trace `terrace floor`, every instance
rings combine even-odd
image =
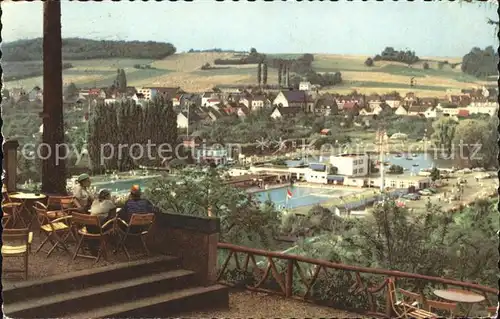
[[[48,258],[45,252],[52,247],[49,242],[38,253],[34,253],[41,243],[43,235],[39,235],[37,230],[32,231],[34,233],[31,253],[28,258],[28,280],[36,279],[51,276],[65,272],[69,272],[105,266],[122,262],[129,262],[124,252],[112,253],[112,249],[110,246],[107,261],[101,258],[98,263],[91,259],[78,257],[72,262],[72,258],[76,244],[68,240],[69,248],[71,255],[61,250],[54,250]],[[2,275],[2,281],[23,281],[22,273],[11,273],[3,271],[6,269],[21,269],[23,265],[23,258],[3,258]],[[131,260],[143,259],[143,255],[134,254],[133,242],[129,251],[131,255]]]
[[[196,318],[292,318],[321,318],[370,318],[364,317],[360,314],[350,313],[332,308],[317,305],[292,299],[287,299],[283,297],[270,294],[247,291],[231,291],[229,297],[229,309],[200,312],[186,313],[181,317]]]
[[[363,318],[359,315],[331,308],[291,299],[287,299],[279,296],[253,292],[230,290],[230,309],[188,313],[182,317],[202,318],[227,317],[225,318],[248,317],[270,318],[275,317],[327,317],[350,318]],[[35,252],[41,242],[41,236],[35,230],[32,246],[32,252],[29,256],[28,280],[41,278],[63,273],[105,266],[128,261],[123,252],[115,254],[110,253],[107,260],[101,259],[97,264],[92,260],[78,257],[72,262],[72,255],[63,251],[55,250],[48,258],[43,251]],[[24,261],[20,258],[3,258],[3,269],[19,269]],[[23,281],[22,274],[18,273],[5,273],[2,269],[2,279],[3,283],[10,282]],[[134,253],[133,244],[129,249],[133,261],[144,257]],[[74,248],[74,244],[71,244],[70,251]],[[43,249],[51,247],[47,245]]]

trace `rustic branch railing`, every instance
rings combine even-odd
[[[220,283],[232,286],[239,286],[248,290],[279,294],[285,297],[299,299],[314,302],[321,302],[313,292],[315,286],[322,277],[328,285],[326,290],[344,298],[353,298],[357,300],[348,300],[357,304],[349,306],[334,300],[322,300],[325,304],[370,315],[390,318],[392,314],[392,306],[389,302],[387,284],[390,276],[399,281],[410,281],[430,283],[440,287],[456,286],[470,291],[474,291],[485,296],[485,308],[491,306],[493,294],[496,302],[499,291],[496,289],[472,283],[462,282],[454,280],[411,273],[341,264],[299,256],[249,248],[226,243],[218,243],[218,250],[228,254],[219,270],[217,279]],[[330,270],[335,270],[346,277],[336,277],[331,275]],[[426,297],[422,289],[420,293],[424,301],[423,308],[428,309],[425,303]],[[230,280],[231,273],[236,273],[236,280]],[[232,259],[234,267],[228,267]],[[240,262],[240,256],[244,256],[243,263]],[[319,292],[319,296],[323,296],[325,292]],[[382,295],[376,295],[384,290]],[[338,285],[340,279],[343,284]],[[260,263],[256,259],[261,259]],[[373,283],[378,280],[378,284]]]

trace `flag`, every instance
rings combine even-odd
[[[292,198],[292,193],[288,188],[287,190],[287,198],[290,199]]]

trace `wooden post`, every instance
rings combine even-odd
[[[389,285],[389,283],[386,287],[387,291],[386,296],[386,307],[385,311],[386,315],[387,318],[391,318],[393,313],[392,308],[392,303],[396,301],[393,301],[392,298],[391,293]]]
[[[294,261],[291,259],[290,258],[287,262],[286,283],[285,281],[286,297],[288,298],[292,297],[293,293],[293,279]]]
[[[66,168],[65,164],[66,150],[64,146],[58,146],[64,144],[63,102],[62,95],[62,49],[61,26],[61,5],[60,1],[54,0],[49,0],[44,2],[43,6],[44,10],[43,29],[43,114],[47,114],[43,118],[43,142],[46,146],[41,148],[43,162],[42,167],[42,192],[64,194],[66,193]]]
[[[2,184],[6,186],[7,192],[16,192],[17,188],[16,182],[17,180],[17,170],[18,166],[17,159],[17,151],[19,144],[17,140],[8,140],[10,141],[5,141],[2,147],[4,159],[3,160],[3,168],[5,171],[5,179]]]

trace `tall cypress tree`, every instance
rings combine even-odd
[[[267,63],[264,63],[263,68],[263,85],[267,85],[268,69]]]
[[[259,62],[258,64],[257,75],[257,79],[259,87],[261,86],[262,78],[262,63]]]
[[[124,69],[120,69],[118,73],[117,83],[118,85],[118,90],[121,92],[125,92],[127,87],[127,82],[126,75]]]
[[[278,84],[281,89],[282,79],[282,73],[283,65],[281,60],[279,61],[278,74]]]
[[[286,82],[286,74],[288,66],[288,62],[286,61],[285,60],[282,70],[282,75],[283,83],[284,85],[288,84]]]

